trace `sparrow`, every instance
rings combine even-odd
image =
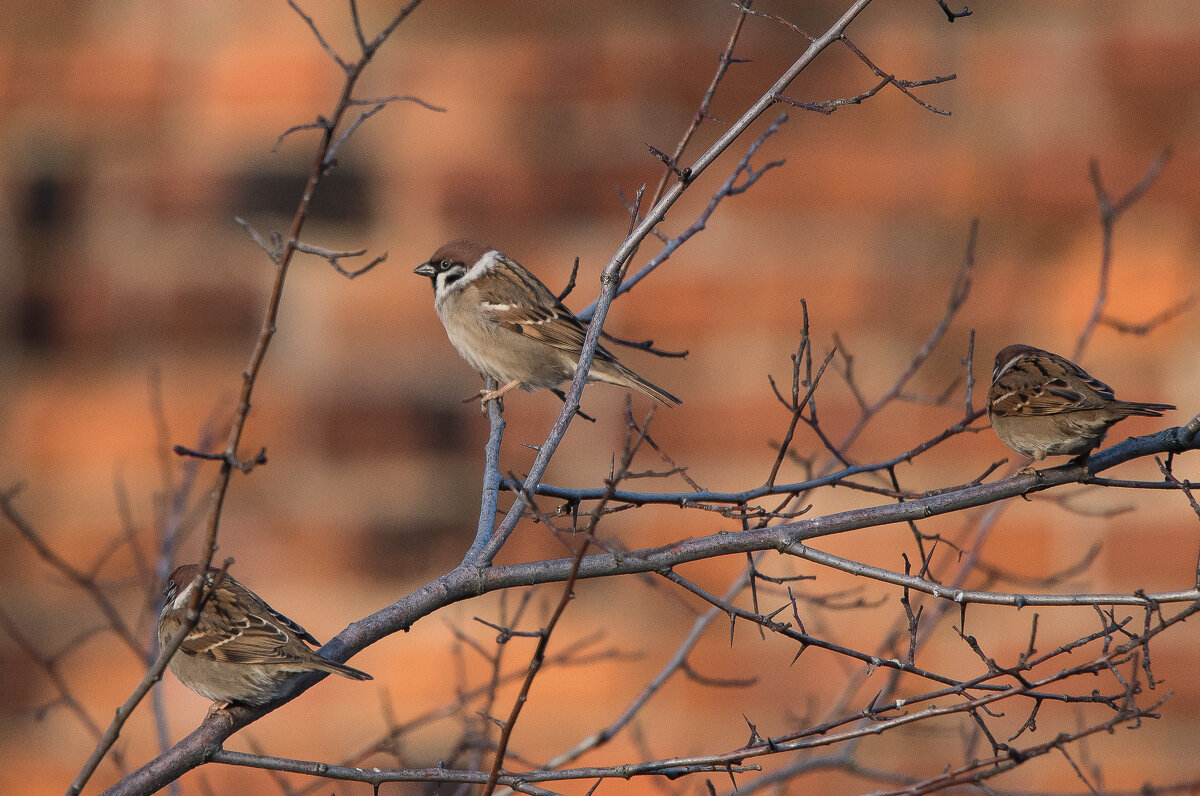
[[[1016,452],[1040,461],[1049,455],[1075,455],[1081,458],[1100,445],[1109,427],[1121,420],[1133,415],[1160,417],[1163,411],[1177,408],[1171,404],[1130,402],[1116,399],[1113,390],[1064,357],[1033,347],[1019,344],[1009,346],[1000,351],[995,360],[992,384],[988,393],[988,409],[991,425],[1001,440]]]
[[[218,569],[208,568],[203,587],[212,590],[200,611],[199,620],[170,660],[169,667],[188,688],[216,702],[210,712],[237,703],[254,706],[269,702],[285,694],[289,679],[294,675],[309,672],[327,672],[358,680],[373,680],[370,674],[321,657],[307,644],[320,645],[304,628],[276,611],[257,595],[226,573],[216,586],[212,588]],[[184,621],[201,566],[196,563],[179,566],[170,576],[164,591],[166,600],[159,619],[158,635],[161,648]]]
[[[516,386],[528,391],[554,387],[572,377],[581,354],[587,327],[535,276],[515,260],[489,246],[469,240],[455,240],[439,248],[429,260],[414,268],[414,273],[431,278],[435,296],[434,307],[454,348],[475,370],[498,381],[499,389],[479,393],[483,402],[499,398]],[[634,389],[670,405],[680,405],[680,399],[644,379],[619,362],[609,350],[598,345],[587,379]]]

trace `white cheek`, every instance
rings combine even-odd
[[[993,382],[1009,370],[1021,360],[1021,357],[1014,357],[994,372],[993,377]]]
[[[485,253],[469,270],[468,277],[474,278],[499,264],[501,255],[499,251],[494,249]]]
[[[454,291],[460,291],[472,282],[491,270],[499,264],[500,253],[494,249],[483,255],[473,264],[459,278],[449,285],[445,284],[446,273],[438,274],[438,295]]]
[[[185,609],[188,603],[195,584],[189,583],[186,588],[179,592],[170,605],[171,609],[177,611]]]

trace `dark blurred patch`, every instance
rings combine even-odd
[[[388,396],[375,400],[350,397],[340,392],[327,400],[310,405],[306,412],[315,420],[310,426],[315,429],[321,454],[332,460],[366,459],[418,452],[459,452],[479,450],[483,443],[464,423],[464,412],[460,405],[416,405],[398,396]]]
[[[147,317],[142,323],[126,326],[126,333],[131,335],[131,342],[151,337],[183,345],[241,346],[255,334],[261,323],[262,305],[263,299],[259,289],[247,289],[244,285],[230,284],[218,286],[180,286],[164,297],[145,297],[162,303],[156,308],[157,319]],[[136,310],[130,305],[129,311]]]
[[[1113,123],[1140,146],[1150,150],[1161,149],[1165,143],[1185,141],[1195,136],[1195,103],[1182,98],[1194,98],[1200,91],[1200,75],[1194,67],[1199,39],[1194,32],[1159,30],[1141,32],[1122,27],[1119,31],[1115,30],[1101,44],[1097,82],[1111,94],[1114,107],[1121,108],[1121,113],[1113,115]]]
[[[363,530],[360,547],[362,558],[358,569],[367,574],[383,579],[428,577],[448,571],[457,565],[469,548],[475,532],[474,517],[463,516],[459,522],[449,518],[440,518],[424,523],[406,518],[377,518]]]
[[[44,352],[61,346],[64,341],[63,327],[68,313],[67,296],[72,286],[64,281],[64,275],[78,270],[78,253],[73,244],[78,223],[79,187],[77,182],[52,169],[42,169],[32,173],[17,187],[15,198],[20,225],[13,254],[18,278],[5,298],[11,309],[11,331],[18,345]]]
[[[66,287],[28,287],[17,300],[16,334],[21,345],[47,353],[59,350],[80,353],[111,353],[148,343],[185,346],[190,350],[206,347],[240,346],[252,337],[261,321],[261,297],[240,285],[183,287],[168,293],[128,293],[114,296],[102,285],[82,282]]]
[[[632,196],[643,177],[633,170],[601,167],[584,167],[577,170],[544,170],[529,165],[516,179],[508,172],[483,172],[472,169],[449,174],[444,180],[439,210],[451,229],[471,230],[471,234],[501,246],[503,240],[510,240],[514,229],[521,229],[523,220],[533,217],[556,229],[585,225],[598,214],[609,213],[616,218],[624,213],[617,190],[618,186],[626,186],[626,196]],[[503,197],[503,202],[496,202],[494,193],[479,190],[481,184],[492,185]]]
[[[43,699],[42,684],[46,682],[44,673],[23,653],[14,649],[0,656],[0,671],[4,671],[4,676],[0,678],[0,704],[19,710],[34,710],[42,706],[38,701]],[[23,629],[23,635],[36,635]]]
[[[256,166],[233,177],[234,186],[230,194],[232,215],[248,217],[270,214],[292,217],[307,181],[308,164],[282,163],[277,166],[267,167]],[[353,167],[339,166],[328,173],[322,180],[320,190],[315,193],[309,211],[309,219],[365,227],[370,221],[368,197],[371,187],[368,174]]]
[[[519,228],[519,219],[531,217],[530,191],[524,180],[516,181],[506,172],[464,169],[444,177],[439,211],[446,220],[449,228],[459,230],[472,230],[471,234],[481,239],[490,239],[506,229]],[[493,186],[503,198],[502,202],[495,201],[493,192],[480,190],[481,185]]]
[[[70,225],[74,222],[75,190],[56,174],[42,172],[33,176],[25,188],[21,215],[29,231],[40,233],[50,232]]]
[[[61,310],[61,303],[38,291],[24,290],[15,301],[15,334],[18,342],[21,346],[31,349],[44,350],[56,347],[61,341],[59,317]]]

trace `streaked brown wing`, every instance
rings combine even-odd
[[[1103,402],[1115,400],[1115,395],[1112,388],[1089,374],[1081,368],[1068,360],[1061,360],[1066,372],[1064,378],[1067,382],[1073,382],[1083,387],[1090,397],[1091,408],[1102,405]]]
[[[1033,359],[1021,360],[1009,367],[993,385],[989,393],[993,410],[1009,414],[1046,415],[1101,408],[1105,405],[1105,399],[1112,399],[1112,390],[1069,361],[1055,355],[1047,355],[1043,360],[1049,366],[1044,369]]]
[[[296,636],[317,647],[322,646],[320,642],[314,637],[304,628],[294,621],[280,613],[264,602],[263,601],[262,606],[276,622],[284,626],[288,629]]]
[[[510,266],[493,273],[499,278],[480,288],[485,310],[495,322],[513,331],[541,341],[576,356],[584,342],[587,328],[536,276],[522,269]],[[615,357],[602,346],[598,346],[596,355],[599,359],[612,361]],[[536,299],[536,306],[530,305],[528,298],[531,293]]]
[[[488,308],[488,312],[495,321],[518,333],[541,340],[558,348],[568,350],[573,349],[577,350],[582,346],[586,331],[580,322],[571,315],[565,315],[558,311],[547,311],[543,308],[511,305],[497,303]]]
[[[1006,390],[1001,382],[995,382],[989,392],[988,406],[991,413],[1006,416],[1012,416],[1026,414],[1037,414],[1037,412],[1030,410],[1027,405],[1026,395],[1022,393]]]
[[[299,626],[282,616],[260,601],[247,613],[214,595],[206,605],[196,626],[179,648],[186,654],[215,661],[244,664],[253,663],[278,663],[293,660],[295,656],[284,651],[293,637],[289,632],[293,626],[302,630]],[[312,638],[305,632],[302,637]]]

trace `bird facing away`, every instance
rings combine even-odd
[[[478,373],[495,378],[500,388],[480,394],[484,402],[500,397],[516,386],[526,391],[552,388],[572,377],[581,354],[587,327],[535,276],[516,261],[490,246],[467,240],[455,240],[441,247],[431,258],[414,269],[414,273],[430,278],[434,289],[436,311],[454,348]],[[681,400],[633,372],[602,346],[597,347],[587,380],[603,382],[636,390],[670,405],[679,405]]]
[[[988,411],[992,427],[1003,442],[1014,451],[1039,461],[1050,455],[1071,455],[1083,457],[1101,444],[1109,427],[1127,417],[1134,415],[1158,417],[1163,411],[1177,408],[1170,404],[1129,402],[1115,398],[1113,390],[1064,357],[1033,347],[1021,344],[1008,346],[999,352],[995,361],[992,384],[988,394]]]
[[[307,644],[320,645],[304,628],[276,611],[257,595],[226,573],[203,605],[198,622],[171,658],[169,667],[188,688],[216,702],[214,710],[235,703],[261,705],[284,695],[291,677],[306,672],[327,672],[358,680],[373,679],[368,673],[321,657]],[[188,564],[178,567],[169,577],[165,590],[166,602],[160,615],[158,634],[161,648],[184,621],[200,565]],[[210,588],[219,569],[208,568],[205,578],[205,588]]]

